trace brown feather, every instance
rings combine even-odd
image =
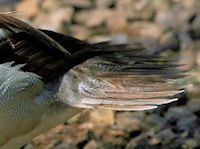
[[[21,70],[33,72],[41,76],[45,83],[53,80],[62,74],[67,74],[73,76],[68,82],[70,87],[66,92],[73,93],[73,98],[68,98],[67,102],[72,106],[79,107],[88,107],[92,108],[97,107],[107,108],[115,110],[144,110],[156,108],[159,105],[169,103],[177,100],[177,97],[184,92],[178,87],[177,80],[185,76],[183,72],[178,70],[179,65],[173,64],[167,61],[162,60],[160,57],[146,54],[146,51],[139,46],[117,45],[112,45],[108,42],[95,44],[91,44],[74,38],[50,31],[36,29],[25,23],[17,19],[7,15],[0,14],[0,63],[15,61],[13,65],[22,64],[26,64]],[[76,104],[73,104],[74,100],[76,100]]]

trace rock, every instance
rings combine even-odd
[[[162,34],[160,38],[158,39],[161,41],[159,41],[161,45],[161,46],[167,49],[168,47],[168,49],[177,50],[179,49],[180,43],[178,37],[175,33],[171,32],[167,32],[163,34]]]
[[[192,22],[189,28],[189,32],[191,36],[195,39],[196,39],[200,38],[200,14],[197,14],[197,15],[193,21]]]
[[[153,2],[152,1],[140,0],[142,1],[132,0],[125,0],[121,1],[120,0],[116,1],[116,10],[121,13],[123,14],[121,15],[127,19],[132,22],[132,21],[139,20],[147,20],[152,19],[155,13],[155,10],[153,6]]]
[[[189,110],[193,113],[198,117],[200,117],[200,100],[198,99],[190,99],[188,102],[187,106],[188,110]]]
[[[126,146],[122,144],[114,144],[110,142],[103,141],[99,141],[97,148],[98,149],[122,149]]]
[[[148,143],[147,139],[141,139],[141,140],[136,143],[138,144],[135,144],[135,143],[131,141],[131,142],[128,143],[130,144],[127,144],[125,149],[158,149]]]
[[[97,147],[96,141],[92,140],[88,142],[83,148],[84,149],[96,149]]]
[[[194,136],[195,141],[196,140],[200,140],[200,127],[199,125],[197,129],[195,129]],[[200,146],[200,142],[198,142],[199,144]]]
[[[89,0],[66,0],[68,1],[64,1],[64,2],[66,5],[74,7],[80,9],[87,9],[92,7],[93,5],[91,1]]]
[[[164,127],[167,123],[166,119],[165,119],[162,117],[156,114],[151,114],[151,115],[147,117],[147,121],[149,125],[154,126],[160,127],[162,130],[163,127],[163,125]]]
[[[96,0],[96,3],[97,7],[112,7],[110,6],[115,5],[115,1],[113,0]]]
[[[46,1],[42,1],[41,9],[46,12],[50,12],[51,14],[51,11],[54,11],[60,8],[61,7],[61,3],[59,1],[55,0],[44,0]]]
[[[125,131],[126,132],[130,133],[136,131],[142,131],[142,125],[140,120],[134,117],[133,117],[132,113],[119,113],[116,118],[116,127]]]
[[[197,140],[191,139],[187,139],[182,146],[183,148],[194,149],[196,146],[197,148]]]
[[[115,121],[114,116],[114,115],[113,111],[104,109],[99,109],[96,111],[92,111],[90,114],[90,122],[94,124],[95,126],[102,127],[109,126],[113,125]]]
[[[184,33],[180,33],[179,35],[179,39],[181,44],[180,43],[180,48],[181,50],[179,54],[180,56],[179,64],[184,64],[184,66],[181,66],[180,69],[184,70],[188,70],[194,67],[195,63],[196,55],[194,47],[194,45],[191,38],[190,38],[188,34]]]
[[[76,145],[72,144],[66,144],[62,143],[60,144],[59,144],[53,147],[52,149],[78,149],[78,147]]]
[[[197,120],[197,116],[194,115],[190,110],[185,107],[176,107],[169,109],[169,110],[166,115],[166,118],[168,122],[172,127],[173,131],[176,133],[181,133],[182,137],[186,137],[190,134],[194,133],[195,129],[197,126],[198,121]]]
[[[182,107],[173,107],[171,108],[170,108],[166,114],[166,116],[165,116],[167,121],[170,123],[174,123],[173,124],[177,122],[181,119],[187,119],[187,118],[192,116],[192,112],[188,110],[186,109],[188,108]]]
[[[82,23],[91,28],[99,26],[106,22],[106,21],[110,15],[111,13],[112,12],[108,9],[104,8],[96,8],[98,9],[90,10],[89,10],[82,12],[76,14],[74,20],[78,23]]]
[[[142,22],[143,21],[139,22],[134,22],[131,26],[131,34],[134,36],[138,36],[147,37],[155,39],[159,39],[157,38],[160,37],[161,34],[163,29],[162,28],[162,27],[153,23],[149,22],[144,22],[146,21]]]
[[[27,144],[29,145],[25,145],[23,149],[34,149],[34,146],[31,144]]]
[[[176,136],[175,135],[171,129],[165,129],[161,131],[156,134],[155,138],[157,141],[157,143],[167,144],[171,142]],[[155,145],[155,141],[154,144],[151,145]]]
[[[197,123],[197,117],[194,115],[191,116],[186,118],[182,118],[178,121],[177,126],[177,130],[178,128],[179,132],[187,132],[194,133],[195,129],[196,128],[198,124]]]
[[[165,3],[159,2],[157,5],[157,9],[158,9],[156,14],[155,21],[157,23],[167,30],[172,30],[178,32],[183,32],[187,31],[189,26],[188,25],[188,21],[189,17],[193,14],[194,7],[194,3],[191,5],[190,6],[186,4],[186,5],[182,3],[179,2],[175,3],[169,1]],[[159,7],[161,8],[158,8]]]
[[[75,25],[71,26],[69,30],[71,34],[75,37],[79,39],[85,40],[88,39],[91,33],[90,29],[85,26],[81,25]]]
[[[115,11],[113,12],[112,12],[111,16],[110,14],[106,22],[106,25],[109,31],[113,33],[118,33],[131,34],[131,29],[126,19],[123,15],[123,14],[124,13]]]
[[[128,37],[126,35],[122,34],[120,34],[113,36],[111,39],[111,43],[114,44],[127,44],[128,42]]]
[[[47,13],[42,13],[34,20],[33,24],[38,27],[40,28],[47,29],[55,31],[59,31],[60,33],[62,30],[62,23],[65,22],[70,22],[71,20],[71,18],[73,14],[73,9],[69,7],[67,8],[60,8],[50,13],[46,14]]]
[[[0,6],[1,12],[9,12],[18,2],[18,0],[1,0],[0,2]]]
[[[138,142],[139,141],[135,139],[131,139],[128,144],[127,144],[125,149],[135,149],[136,145],[137,147]]]
[[[39,4],[39,0],[22,0],[21,2],[16,5],[16,11],[22,13],[26,18],[30,19],[36,16],[39,12],[40,11],[38,6]]]

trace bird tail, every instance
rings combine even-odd
[[[176,81],[185,76],[184,72],[178,70],[179,65],[173,64],[169,62],[160,59],[162,58],[148,55],[142,50],[141,51],[137,50],[124,50],[124,52],[119,50],[111,54],[107,54],[99,56],[89,59],[83,63],[79,64],[68,72],[69,83],[71,79],[71,91],[75,93],[70,95],[70,99],[72,105],[85,108],[86,107],[93,108],[98,107],[110,109],[115,110],[144,110],[153,109],[160,105],[169,103],[177,100],[178,97],[185,91],[179,87]],[[117,50],[117,46],[111,46]],[[73,99],[79,99],[75,101]],[[122,48],[120,44],[120,49]]]

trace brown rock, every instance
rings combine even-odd
[[[155,39],[158,39],[160,36],[163,30],[164,29],[160,26],[150,22],[140,21],[142,22],[134,22],[131,26],[131,35],[135,36],[148,37]]]
[[[115,3],[115,1],[113,0],[96,0],[96,3],[97,7],[108,7]]]
[[[117,11],[122,12],[125,17],[131,19],[129,20],[140,19],[151,19],[153,16],[155,12],[154,5],[153,6],[153,1],[143,0],[137,1],[139,0],[124,0],[122,1],[118,0],[116,3],[116,7]]]
[[[45,13],[40,13],[37,18],[33,21],[33,24],[38,27],[41,28],[57,31],[61,32],[62,30],[62,23],[64,22],[68,22],[70,21],[73,14],[73,9],[69,7],[67,8],[61,8],[51,12],[47,14]]]
[[[91,32],[92,31],[88,30],[90,29],[82,25],[74,25],[70,27],[70,30],[71,34],[77,38],[84,40],[86,39],[90,36]]]
[[[119,113],[116,118],[116,127],[120,129],[125,130],[127,132],[132,132],[138,130],[140,130],[142,126],[141,123],[141,122],[138,118],[134,117],[133,116],[132,114],[127,112],[128,113]]]
[[[131,31],[131,29],[125,17],[123,17],[123,13],[119,12],[116,12],[116,11],[112,13],[107,20],[106,24],[109,31],[113,32],[114,33],[122,33],[129,34]]]
[[[95,141],[93,140],[89,141],[83,148],[84,149],[96,149],[97,147],[97,145]]]
[[[100,109],[96,110],[98,111],[92,111],[90,114],[90,120],[93,124],[94,122],[94,125],[102,127],[113,125],[115,120],[114,119],[114,112],[110,110]]]
[[[64,2],[66,3],[65,4],[69,6],[80,8],[84,9],[92,7],[92,2],[89,0],[68,0]]]
[[[16,11],[23,14],[25,17],[30,19],[30,18],[34,17],[38,14],[39,10],[38,4],[39,6],[39,0],[24,0],[22,1],[16,5]]]
[[[91,28],[94,27],[98,26],[104,23],[110,15],[111,13],[112,12],[108,9],[104,8],[97,8],[93,10],[88,10],[83,12],[77,13],[77,15],[75,17],[75,21],[79,23],[85,24],[87,26]]]
[[[47,12],[49,12],[60,8],[58,7],[61,7],[61,3],[59,1],[55,0],[45,0],[42,2],[41,9]]]

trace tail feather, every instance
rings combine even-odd
[[[68,71],[79,79],[74,80],[72,90],[75,91],[79,98],[78,103],[73,105],[80,107],[89,107],[91,108],[98,107],[115,110],[144,110],[153,109],[160,105],[169,103],[178,100],[178,97],[185,91],[182,89],[180,89],[177,83],[177,80],[185,76],[184,72],[178,70],[179,65],[173,64],[167,62],[159,61],[157,57],[144,56],[138,52],[136,58],[131,51],[129,55],[122,52],[116,53],[108,55],[95,57],[90,59]]]

